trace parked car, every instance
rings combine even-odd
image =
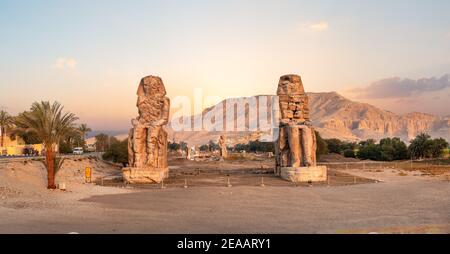
[[[81,155],[85,152],[84,151],[82,147],[75,147],[77,148],[73,148],[73,154],[76,155]]]

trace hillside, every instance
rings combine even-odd
[[[352,101],[334,92],[329,93],[308,93],[310,100],[311,119],[314,126],[324,138],[339,138],[337,139],[356,141],[371,138],[378,139],[396,136],[408,141],[421,132],[426,132],[435,137],[442,137],[450,140],[450,117],[441,118],[433,115],[415,112],[400,115],[381,109],[369,104]],[[191,145],[207,143],[210,139],[216,141],[221,134],[227,134],[229,144],[242,143],[257,139],[263,133],[235,132],[185,132],[175,132],[168,126],[169,140],[184,141]],[[237,113],[237,117],[241,116],[245,114],[245,110]],[[226,111],[233,110],[229,104]],[[251,116],[248,121],[256,121]],[[222,121],[217,121],[216,124],[222,124]],[[200,116],[194,116],[196,120]],[[210,110],[208,108],[203,114]]]

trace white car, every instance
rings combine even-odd
[[[82,155],[84,152],[82,147],[77,147],[73,149],[73,154],[76,155]]]

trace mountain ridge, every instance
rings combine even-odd
[[[417,112],[412,112],[401,114],[382,109],[368,103],[359,102],[351,100],[334,91],[330,92],[311,92],[307,93],[310,100],[309,104],[312,124],[322,137],[327,138],[336,138],[349,141],[358,141],[372,138],[376,140],[387,137],[398,137],[405,141],[409,141],[421,132],[425,132],[434,137],[442,137],[448,140],[450,137],[450,117],[441,117],[427,113]],[[257,139],[263,133],[251,132],[208,132],[204,131],[194,132],[189,131],[179,132],[174,132],[168,125],[169,140],[183,141],[189,144],[194,145],[207,143],[210,140],[216,141],[220,135],[225,134],[228,136],[228,143],[233,144]],[[203,111],[203,116],[214,107],[209,107]],[[275,95],[257,95],[264,96],[275,97]],[[200,116],[192,116],[195,118]]]

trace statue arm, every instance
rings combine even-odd
[[[170,99],[166,97],[164,99],[163,113],[162,111],[161,118],[162,124],[160,125],[165,125],[170,122],[169,121],[170,103]]]
[[[170,105],[170,101],[169,98],[165,97],[164,100],[161,117],[159,120],[153,122],[148,126],[162,126],[168,124],[169,118]]]

